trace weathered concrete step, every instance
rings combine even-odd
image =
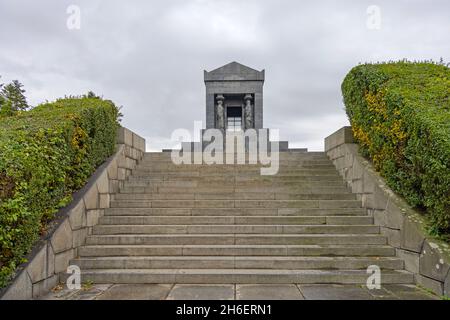
[[[131,284],[136,283],[194,283],[198,284],[203,283],[256,283],[260,284],[267,283],[285,283],[308,284],[365,284],[368,276],[365,270],[299,270],[255,269],[96,269],[83,270],[82,277],[82,281],[90,281],[97,283]],[[383,284],[410,284],[414,282],[413,274],[400,270],[385,270],[382,275]],[[67,274],[61,274],[62,281],[65,281],[68,276]]]
[[[361,208],[361,201],[357,200],[115,200],[110,202],[111,208],[324,208]]]
[[[218,186],[202,187],[196,187],[175,186],[167,187],[163,186],[141,187],[125,187],[120,190],[120,194],[131,194],[154,193],[165,194],[163,193],[177,194],[181,193],[185,194],[198,193],[208,194],[213,193],[241,193],[245,192],[252,193],[268,193],[299,194],[335,194],[350,193],[350,190],[344,186],[333,186],[311,187],[277,187],[273,186],[267,187],[245,187],[231,186],[227,187],[216,185]]]
[[[396,254],[394,247],[384,245],[356,244],[354,245],[89,245],[80,247],[78,253],[80,257],[124,256],[128,257],[137,256],[231,256],[355,256],[376,257],[381,256],[390,257],[394,257]]]
[[[308,257],[266,256],[261,257],[251,256],[159,256],[117,257],[107,257],[83,258],[75,259],[70,262],[71,265],[78,265],[82,270],[89,269],[200,269],[283,269],[288,270],[295,269],[299,270],[306,269],[314,270],[327,269],[341,269],[352,270],[362,269],[366,270],[369,266],[375,264],[383,270],[395,270],[404,268],[403,260],[392,257]]]
[[[303,153],[295,152],[278,152],[278,158],[281,159],[295,159],[293,160],[302,159],[316,158],[321,159],[327,159],[326,152],[307,152]],[[151,160],[167,160],[171,161],[171,152],[163,152],[159,153],[146,153],[142,156],[144,161]],[[224,153],[224,159],[226,159],[228,153]],[[242,153],[239,153],[238,157],[242,157]],[[192,152],[191,155],[197,157],[197,155],[194,155],[194,152]],[[248,158],[248,152],[244,155]],[[236,158],[236,153],[233,157]]]
[[[146,169],[142,167],[138,167],[133,170],[133,176],[196,176],[218,176],[222,175],[249,176],[260,176],[260,170],[256,168],[251,170],[250,169],[244,170],[237,170],[233,168],[228,169],[224,168],[213,170],[212,168],[204,169],[197,169],[191,168],[190,170],[184,169],[172,169],[160,170]],[[314,168],[290,169],[280,168],[275,176],[303,176],[326,175],[334,175],[338,174],[335,168],[322,168],[318,169]]]
[[[311,225],[315,224],[318,225],[328,224],[333,225],[368,225],[373,224],[373,218],[369,216],[126,216],[128,215],[121,216],[117,215],[115,216],[102,216],[99,221],[99,225],[172,225],[194,225],[198,224],[219,225],[228,225],[235,224],[242,225],[246,224],[255,225],[269,225],[274,224],[289,225],[287,224],[300,225],[304,224]]]
[[[129,216],[197,216],[367,216],[367,211],[363,208],[337,208],[339,209],[329,208],[322,209],[316,208],[233,208],[109,208],[104,210],[106,216],[126,215]]]
[[[344,181],[341,178],[333,180],[325,180],[315,181],[311,180],[299,181],[274,181],[269,179],[260,181],[237,181],[231,176],[228,181],[221,180],[217,181],[213,178],[200,181],[198,179],[192,180],[179,180],[175,179],[165,180],[158,178],[158,180],[138,181],[125,181],[124,188],[143,188],[166,187],[183,187],[187,188],[191,187],[208,188],[214,188],[223,187],[224,189],[229,188],[266,188],[270,187],[289,188],[318,188],[341,187],[345,187]]]
[[[235,225],[203,225],[97,225],[93,227],[93,235],[146,234],[379,234],[380,230],[379,226],[371,225]]]
[[[236,174],[230,173],[230,174],[214,172],[206,174],[201,174],[197,172],[168,172],[154,173],[138,171],[133,172],[132,176],[129,177],[129,181],[151,181],[161,179],[165,180],[172,179],[177,179],[182,180],[191,179],[206,180],[212,177],[217,181],[227,181],[231,178],[236,179],[236,181],[258,181],[271,179],[272,180],[285,180],[290,181],[305,180],[309,179],[314,180],[332,180],[337,178],[341,178],[336,170],[332,171],[314,172],[310,171],[308,172],[286,173],[278,173],[275,175],[260,175],[255,173],[249,174]]]
[[[193,244],[214,245],[275,245],[279,244],[306,245],[322,245],[324,244],[343,245],[349,244],[352,245],[373,244],[386,245],[386,237],[376,234],[333,234],[331,235],[317,234],[300,235],[296,234],[239,234],[175,234],[131,235],[127,235],[95,235],[89,236],[86,240],[86,245],[153,245],[151,244],[168,245],[180,244],[187,245]]]
[[[255,165],[251,164],[237,165],[197,165],[193,164],[189,165],[178,165],[168,162],[166,163],[141,163],[134,169],[152,172],[181,171],[197,171],[234,172],[251,172],[260,173],[260,169],[268,166]],[[336,170],[333,164],[330,160],[325,161],[318,161],[300,162],[290,163],[281,161],[279,164],[279,171],[313,170]]]
[[[249,192],[218,192],[216,193],[134,193],[136,194],[120,193],[114,195],[114,200],[206,200],[266,200],[356,200],[356,195],[351,193],[318,194],[312,193],[301,194],[283,193],[267,193],[257,192],[253,193]]]

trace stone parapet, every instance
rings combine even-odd
[[[368,160],[361,156],[358,151],[358,146],[353,139],[351,127],[344,127],[325,138],[325,151],[347,184],[362,202],[363,207],[367,209],[369,215],[373,216],[375,223],[380,226],[382,233],[387,237],[389,245],[396,248],[397,256],[402,258],[405,263],[405,269],[415,274],[416,283],[433,290],[436,294],[450,296],[450,253],[449,246],[429,236],[425,230],[425,223],[423,217],[390,189],[384,180],[374,169]]]
[[[6,300],[19,299],[23,300],[36,298],[46,293],[60,282],[59,274],[66,272],[70,260],[76,257],[78,248],[85,243],[86,237],[92,233],[92,229],[104,213],[105,208],[109,208],[111,195],[117,193],[119,189],[135,167],[142,158],[145,151],[145,139],[139,136],[126,128],[122,127],[118,129],[116,153],[112,156],[96,170],[84,187],[73,195],[73,200],[69,205],[58,212],[49,232],[37,243],[32,251],[27,257],[27,262],[19,267],[15,277],[10,285],[0,291],[0,298]]]

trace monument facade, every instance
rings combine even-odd
[[[211,71],[204,71],[204,80],[206,88],[206,129],[213,128],[234,131],[250,129],[263,129],[263,88],[265,76],[265,70],[259,71],[236,62],[232,62],[221,67]]]
[[[203,150],[211,140],[204,138],[204,134],[210,129],[217,129],[222,131],[224,148],[228,137],[232,139],[240,137],[244,139],[245,149],[248,150],[251,145],[249,136],[253,134],[256,138],[257,147],[265,145],[271,150],[275,148],[280,151],[285,151],[289,149],[287,141],[277,141],[271,142],[269,139],[269,129],[263,127],[263,87],[265,79],[265,70],[259,71],[236,62],[232,62],[208,72],[204,70],[204,81],[206,89],[206,129],[201,130],[201,142],[182,142],[182,150]]]

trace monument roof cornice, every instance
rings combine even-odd
[[[264,81],[265,75],[265,70],[259,71],[244,65],[234,61],[223,66],[213,70],[209,72],[205,70],[204,73],[204,82],[217,81]]]

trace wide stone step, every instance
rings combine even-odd
[[[121,193],[114,195],[114,200],[203,200],[207,199],[216,200],[281,200],[356,200],[356,195],[351,193],[319,194],[302,194],[270,193],[254,192],[256,193],[246,192],[222,192],[218,191],[217,193],[139,193],[133,194]]]
[[[200,269],[284,269],[288,270],[295,269],[309,269],[313,270],[326,269],[344,269],[348,270],[355,269],[366,269],[371,265],[375,264],[383,270],[394,270],[404,268],[403,261],[397,258],[389,257],[297,257],[267,256],[261,257],[249,256],[162,256],[116,257],[103,257],[74,259],[69,263],[72,265],[78,265],[82,270],[89,269]]]
[[[295,245],[321,245],[325,244],[344,245],[349,244],[353,245],[370,244],[386,245],[386,237],[376,234],[333,234],[329,235],[317,234],[305,234],[301,235],[297,234],[153,234],[151,235],[127,234],[125,235],[95,235],[89,236],[86,240],[86,245],[170,245],[179,244],[188,245],[192,244],[215,245],[277,245],[282,244],[286,245],[290,244]]]
[[[147,200],[115,200],[110,203],[112,208],[116,207],[117,208],[324,208],[357,208],[361,207],[361,201],[357,200]]]
[[[367,211],[363,208],[286,208],[201,208],[109,208],[105,210],[105,216],[161,216],[367,216]]]
[[[230,181],[230,179],[234,179],[236,181],[258,181],[267,180],[290,181],[312,181],[333,180],[342,179],[336,171],[331,172],[314,172],[292,173],[279,173],[275,175],[261,175],[256,173],[246,174],[233,174],[215,173],[201,174],[197,172],[175,172],[153,173],[136,171],[129,177],[129,181],[147,181],[175,179],[180,180],[201,180],[206,181],[211,178],[213,178],[217,181]]]
[[[218,186],[202,187],[169,186],[159,185],[161,186],[143,187],[125,187],[120,190],[120,194],[131,194],[154,193],[186,194],[197,193],[201,194],[222,193],[241,193],[245,192],[250,193],[272,193],[295,194],[335,194],[350,193],[350,190],[344,186],[300,187],[277,187],[273,186],[267,187],[250,187],[228,186],[227,187],[216,185]]]
[[[365,284],[368,276],[365,270],[306,270],[262,269],[96,269],[83,270],[82,277],[82,282],[91,281],[94,283],[132,284],[163,283],[205,283],[209,284],[216,283],[285,283],[308,284]],[[402,270],[385,270],[382,275],[383,284],[410,284],[414,282],[413,274]],[[64,282],[69,275],[65,274],[61,274],[61,280]]]
[[[190,168],[189,170],[185,168],[175,169],[162,169],[160,170],[146,169],[140,166],[133,170],[133,176],[190,176],[194,177],[203,176],[212,176],[231,175],[244,177],[249,176],[259,176],[261,172],[259,168],[241,170],[237,170],[234,168],[229,168],[225,167],[213,170],[213,168]],[[338,173],[335,168],[329,168],[313,169],[309,168],[293,169],[280,168],[275,176],[304,176],[327,175],[337,175]]]
[[[211,165],[205,164],[201,165],[191,164],[181,164],[179,165],[167,162],[167,163],[157,163],[139,163],[135,169],[152,172],[179,171],[190,171],[188,170],[196,171],[212,171],[221,172],[219,171],[251,172],[260,173],[260,168],[268,167],[270,166],[265,166],[252,164],[234,165],[228,165],[224,164],[220,165]],[[293,162],[279,161],[279,171],[302,170],[337,170],[330,160],[324,161],[313,161]]]
[[[286,225],[290,224],[295,225],[322,225],[326,224],[335,225],[369,225],[373,223],[373,218],[368,216],[126,216],[128,215],[120,216],[102,216],[99,221],[99,225],[187,225],[205,224],[212,225],[229,225],[233,224],[242,225],[246,224],[253,225],[270,225],[277,224]]]
[[[316,159],[327,160],[328,159],[325,152],[306,152],[302,153],[296,152],[279,152],[277,157],[281,160],[293,160],[312,159]],[[156,161],[154,160],[163,161],[172,161],[171,156],[171,152],[162,152],[158,153],[144,153],[143,157],[143,161]],[[198,158],[198,155],[194,155],[194,151],[191,154],[191,160],[193,155],[194,157]],[[224,159],[227,159],[227,153],[224,153]],[[243,157],[241,153],[239,153],[239,157]],[[232,159],[236,159],[236,153]],[[248,152],[245,156],[248,158]]]
[[[267,188],[304,189],[308,188],[315,189],[319,188],[346,187],[342,179],[314,181],[274,181],[269,179],[261,181],[237,181],[231,176],[228,181],[221,180],[217,181],[213,178],[200,181],[198,179],[194,180],[193,179],[189,180],[169,179],[163,180],[161,177],[156,180],[140,181],[125,181],[124,188],[150,188],[151,192],[155,191],[154,187],[179,187],[192,188],[196,187],[201,188],[219,188],[221,187],[225,189],[230,188],[236,189],[241,188]]]
[[[124,256],[128,257],[137,256],[353,256],[376,257],[381,256],[390,257],[394,257],[396,254],[394,247],[383,245],[357,244],[353,245],[249,245],[182,245],[89,245],[80,247],[78,253],[80,257],[93,257]]]
[[[100,235],[137,234],[291,234],[295,233],[300,234],[378,234],[380,230],[379,226],[371,225],[97,225],[93,227],[93,235]]]

